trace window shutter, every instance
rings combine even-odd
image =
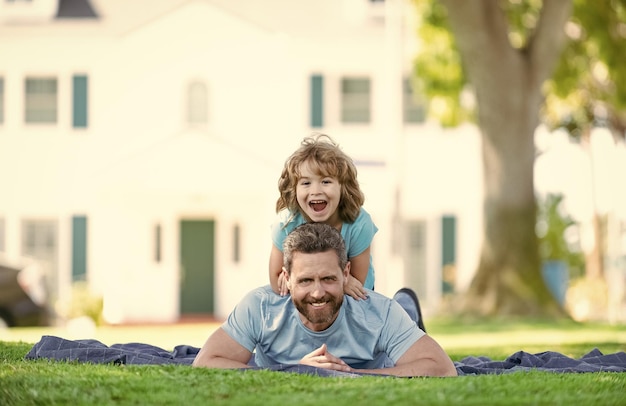
[[[323,126],[323,75],[311,75],[310,88],[311,96],[310,117],[311,127],[315,128],[319,128]]]
[[[456,216],[442,216],[442,266],[453,265],[456,261]]]
[[[72,281],[81,281],[86,279],[87,265],[87,218],[84,216],[72,216]]]
[[[88,98],[88,78],[84,75],[75,75],[73,78],[73,128],[86,128],[88,120],[88,112],[87,108]]]

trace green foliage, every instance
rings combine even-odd
[[[566,230],[577,223],[567,214],[563,212],[562,202],[564,197],[560,194],[548,194],[546,198],[538,202],[538,218],[537,231],[540,242],[540,252],[543,259],[557,259],[565,260],[570,252],[570,249],[565,239],[565,234]]]
[[[543,260],[562,260],[566,262],[570,269],[579,269],[585,261],[579,248],[568,243],[566,235],[569,230],[578,224],[571,216],[564,212],[562,204],[564,197],[562,194],[549,194],[544,198],[539,200],[538,205],[537,234],[539,238],[540,250],[540,255]]]
[[[472,103],[464,102],[464,94],[473,93],[468,84],[463,67],[463,62],[461,58],[453,35],[448,24],[446,7],[440,2],[435,0],[413,0],[420,23],[418,33],[421,43],[420,51],[414,62],[414,87],[429,99],[428,115],[439,120],[443,126],[452,127],[466,121],[476,122],[476,106]],[[507,16],[510,26],[509,38],[513,47],[521,49],[525,47],[531,36],[538,17],[541,5],[541,0],[530,1],[500,1]]]
[[[428,114],[437,119],[445,126],[455,126],[464,121],[473,121],[474,111],[461,104],[461,95],[467,84],[460,56],[453,36],[448,26],[446,9],[441,3],[425,0],[414,0],[418,15],[421,21],[418,31],[421,41],[421,51],[415,60],[413,83],[417,92],[425,95],[429,101],[428,106]]]
[[[523,49],[527,46],[531,38],[538,19],[542,4],[542,0],[527,0],[525,1],[500,1],[509,22],[509,41],[514,48]]]
[[[543,113],[545,122],[552,128],[563,127],[573,135],[579,136],[594,125],[606,125],[615,133],[624,137],[623,131],[626,126],[626,89],[623,85],[626,81],[626,72],[621,61],[626,52],[626,0],[600,0],[592,2],[581,0],[574,0],[573,14],[566,28],[569,39],[552,78],[546,85],[546,103]]]
[[[92,320],[93,320],[96,325],[102,324],[103,316],[102,317],[103,305],[103,300],[101,296],[93,294],[87,282],[81,281],[72,283],[72,291],[71,300],[68,302],[59,304],[62,315],[67,318],[70,319],[82,317],[87,317]]]
[[[626,73],[621,60],[626,53],[626,0],[600,0],[591,2],[584,0],[574,0],[573,14],[565,29],[569,38],[551,79],[544,85],[545,103],[541,112],[543,122],[553,129],[563,127],[575,136],[595,124],[606,125],[623,138],[626,127]],[[455,126],[464,121],[475,121],[475,106],[464,104],[462,94],[469,90],[457,47],[448,25],[446,8],[438,0],[413,0],[420,23],[418,34],[421,41],[421,49],[414,62],[415,88],[422,91],[429,101],[428,115],[441,121],[444,126]],[[509,40],[512,47],[523,51],[532,39],[542,6],[542,0],[500,0],[502,7],[508,18],[509,28]]]

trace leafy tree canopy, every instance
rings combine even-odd
[[[626,0],[575,0],[572,16],[564,28],[569,41],[565,47],[552,77],[544,86],[545,104],[542,110],[542,120],[552,129],[564,126],[571,135],[579,135],[594,125],[606,125],[617,135],[623,138],[626,128],[626,85],[626,71],[620,61],[626,53]],[[437,0],[413,0],[421,23],[418,34],[422,46],[415,62],[414,86],[423,92],[429,101],[429,114],[440,121],[445,126],[455,126],[464,121],[476,121],[476,115],[472,92],[468,84],[456,44],[448,24],[446,7]],[[499,0],[508,17],[509,29],[509,39],[511,46],[522,51],[533,41],[533,33],[543,2],[539,0]]]

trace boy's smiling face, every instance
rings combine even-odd
[[[309,161],[304,161],[299,168],[300,176],[296,188],[296,194],[298,203],[302,212],[309,221],[316,222],[323,222],[337,228],[341,223],[339,216],[338,209],[341,197],[341,185],[336,178],[319,174],[315,167],[311,165]]]

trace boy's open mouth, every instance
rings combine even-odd
[[[324,210],[327,205],[327,202],[322,200],[315,200],[309,202],[309,206],[316,212],[318,212]]]

